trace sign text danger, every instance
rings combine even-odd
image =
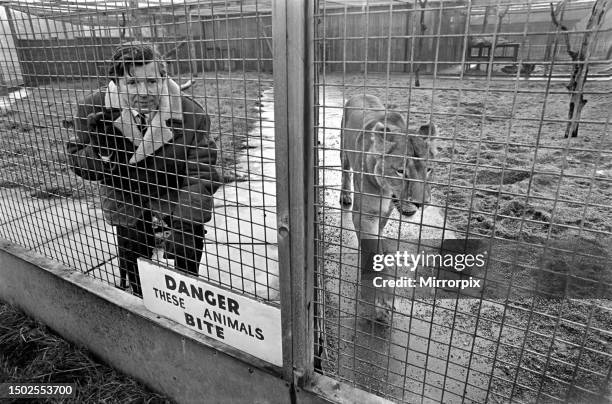
[[[154,264],[144,260],[139,260],[139,267],[143,292],[143,301],[149,310],[178,322],[198,332],[218,340],[275,364],[282,365],[280,317],[280,309],[207,283],[203,281]]]

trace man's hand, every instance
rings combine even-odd
[[[90,131],[104,131],[104,129],[113,125],[114,120],[121,116],[122,110],[119,108],[104,108],[104,110],[96,113],[92,113],[87,116],[87,124]]]
[[[106,107],[103,111],[87,115],[87,122],[90,133],[90,138],[94,151],[101,159],[104,171],[109,172],[115,168],[115,163],[112,158],[117,148],[117,134],[114,127],[114,120],[118,118],[122,113],[121,109],[116,108],[110,109]]]
[[[176,131],[182,131],[184,130],[183,121],[180,119],[174,118],[170,118],[166,120],[166,125],[172,130],[175,135],[177,134]]]

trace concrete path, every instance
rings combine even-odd
[[[20,89],[9,94],[5,96],[0,97],[0,114],[3,114],[7,112],[17,100],[28,97],[29,93],[26,89]]]
[[[274,118],[273,90],[268,90],[263,93],[261,101],[261,123],[252,130],[248,137],[248,148],[237,164],[236,173],[239,177],[246,177],[247,181],[233,182],[225,185],[214,194],[214,215],[207,229],[205,252],[200,269],[200,275],[207,279],[237,291],[241,291],[268,301],[279,301],[278,252],[276,214],[276,186]]]
[[[102,218],[102,212],[89,203],[71,199],[41,199],[33,198],[28,190],[16,189],[1,189],[0,194],[0,236],[61,262],[70,267],[78,269],[106,282],[119,284],[119,279],[113,270],[99,270],[116,256],[114,244],[114,234],[111,226],[107,225]]]

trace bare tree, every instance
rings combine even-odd
[[[493,56],[494,57],[498,39],[498,34],[500,33],[503,20],[509,10],[510,6],[506,6],[503,11],[496,7],[497,16],[498,20],[494,31],[491,35],[490,48],[490,52],[489,56]],[[481,30],[481,34],[485,34],[487,30],[489,17],[494,6],[489,5],[485,7],[485,8]],[[476,66],[476,70],[480,70],[480,65],[479,62]],[[483,37],[483,41],[487,39],[486,37]]]
[[[120,37],[121,41],[124,41],[126,36],[126,31],[127,21],[125,12],[124,12],[120,15],[122,15],[122,21],[120,25]]]
[[[495,33],[495,36],[497,36],[501,30],[503,20],[507,14],[510,8],[510,6],[506,6],[503,10],[498,10],[497,17],[498,17],[498,21]]]
[[[506,6],[503,10],[497,9],[497,16],[498,20],[495,29],[491,42],[491,53],[494,59],[495,55],[495,50],[497,46],[499,39],[499,34],[501,31],[503,20],[507,14],[511,6]]]
[[[6,81],[4,77],[4,72],[0,67],[0,96],[4,96],[8,95],[8,86]]]
[[[490,11],[490,10],[492,6],[488,5],[485,8],[482,25],[481,26],[481,34],[485,34],[487,26],[488,26],[488,19]]]
[[[566,0],[559,2],[556,7],[552,12],[554,13],[555,17],[551,22],[550,31],[556,30],[556,26],[553,21],[558,20],[564,20],[564,15]],[[556,35],[549,34],[547,37],[547,41],[546,45],[544,58],[543,60],[547,61],[552,59],[553,51],[553,44],[555,44],[555,53],[556,51],[556,44],[555,39]],[[544,76],[547,76],[551,67],[546,63],[544,71]]]
[[[139,21],[138,10],[138,1],[134,0],[130,0],[128,10],[121,13],[122,20],[120,24],[120,37],[122,41],[126,39],[126,36],[139,40],[142,40],[142,26]]]
[[[565,87],[570,91],[570,100],[568,116],[568,122],[565,133],[565,138],[570,137],[577,137],[582,109],[587,101],[584,97],[584,88],[588,75],[588,61],[592,48],[590,45],[603,22],[603,18],[610,2],[609,0],[596,0],[593,5],[578,51],[572,50],[568,29],[559,17],[562,13],[568,0],[563,0],[556,9],[551,2],[550,5],[552,22],[557,29],[562,32],[565,42],[566,50],[573,63],[572,73],[569,84]]]
[[[421,8],[420,15],[420,35],[417,42],[417,58],[420,59],[422,55],[423,37],[427,28],[425,24],[425,9],[427,5],[428,0],[417,0]],[[417,66],[415,70],[415,87],[420,87],[420,72],[422,65],[421,63],[417,63]]]

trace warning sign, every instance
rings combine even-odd
[[[175,321],[192,329],[273,364],[282,366],[281,333],[281,322],[280,309],[209,284],[199,279],[144,260],[138,260],[142,289],[143,299],[146,309]]]

